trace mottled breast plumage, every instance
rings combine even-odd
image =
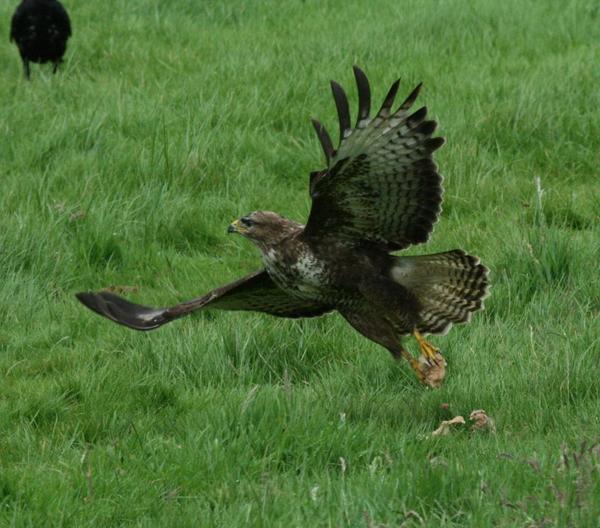
[[[277,247],[271,247],[262,252],[262,257],[266,270],[277,285],[294,296],[309,299],[322,299],[328,290],[330,279],[324,262],[317,258],[308,246],[298,242],[292,244],[282,244]]]

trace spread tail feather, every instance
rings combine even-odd
[[[392,278],[415,294],[421,306],[419,313],[420,321],[417,328],[421,333],[444,334],[449,330],[452,324],[464,323],[469,321],[473,313],[483,308],[483,301],[488,294],[488,269],[480,263],[478,258],[470,255],[460,249],[431,255],[395,257],[395,262],[391,270]]]

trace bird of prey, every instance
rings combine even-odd
[[[311,173],[309,187],[312,205],[306,225],[268,211],[254,211],[233,222],[227,229],[252,241],[260,251],[264,268],[195,299],[166,308],[152,308],[132,303],[107,291],[78,293],[77,298],[90,309],[115,322],[137,330],[151,330],[195,311],[204,309],[251,310],[288,318],[313,317],[336,311],[361,334],[389,350],[395,358],[407,358],[421,382],[427,382],[427,369],[440,362],[440,352],[424,338],[422,334],[443,334],[455,323],[467,323],[472,313],[482,308],[488,285],[487,268],[476,258],[459,249],[436,254],[417,256],[397,256],[394,252],[426,241],[441,211],[442,181],[431,155],[445,142],[441,137],[432,137],[437,123],[426,119],[427,108],[410,111],[422,85],[417,86],[397,109],[392,110],[400,80],[393,83],[379,111],[372,117],[370,84],[363,70],[354,66],[359,101],[356,125],[352,127],[347,95],[339,84],[332,80],[331,86],[339,120],[340,140],[336,149],[322,123],[312,120],[326,158],[326,168]],[[422,354],[420,362],[403,347],[401,337],[412,334],[417,340]]]
[[[45,63],[49,61],[53,63],[53,72],[55,74],[65,52],[67,41],[71,34],[71,26],[69,17],[63,5],[57,0],[22,0],[16,9],[11,21],[10,41],[16,42],[23,64],[25,77],[30,80],[30,62],[39,63]]]

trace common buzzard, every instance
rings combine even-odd
[[[394,112],[392,108],[400,80],[393,83],[380,109],[373,118],[370,113],[371,94],[368,79],[361,69],[354,67],[359,99],[357,124],[352,128],[347,97],[341,86],[332,80],[331,85],[339,119],[340,143],[336,150],[328,133],[318,121],[312,120],[326,158],[327,167],[310,175],[311,210],[306,225],[267,211],[255,211],[233,222],[227,230],[252,240],[260,251],[264,268],[234,282],[216,289],[201,297],[166,308],[153,308],[134,304],[107,291],[78,293],[77,298],[87,307],[117,323],[139,330],[150,330],[200,309],[251,310],[287,318],[313,317],[336,310],[361,334],[388,349],[394,357],[407,359],[421,381],[428,382],[426,371],[441,360],[440,352],[423,338],[421,334],[443,334],[455,323],[467,323],[472,313],[482,308],[488,285],[486,268],[476,258],[459,249],[431,255],[398,256],[391,253],[426,241],[441,210],[442,181],[431,154],[445,142],[441,137],[431,137],[436,127],[436,121],[426,120],[426,107],[409,113],[422,85],[417,86]],[[416,336],[422,354],[420,362],[407,352],[400,342],[403,335]]]

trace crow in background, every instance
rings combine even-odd
[[[67,41],[71,33],[70,19],[65,9],[58,0],[22,0],[16,9],[11,21],[10,42],[14,41],[18,47],[23,63],[25,77],[30,80],[30,69],[29,62],[42,63],[53,62],[53,74],[57,71],[58,66],[65,52]]]

